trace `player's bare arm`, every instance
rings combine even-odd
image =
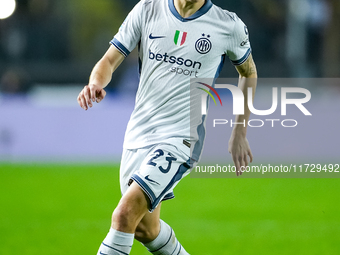
[[[231,153],[234,163],[236,167],[236,172],[237,176],[242,175],[241,166],[246,167],[253,160],[253,156],[246,136],[247,132],[247,124],[245,125],[235,125],[230,138],[229,143],[229,153]],[[247,102],[248,102],[248,96],[254,97],[257,84],[257,73],[256,66],[253,59],[252,55],[250,55],[247,61],[241,65],[236,67],[236,68],[240,75],[238,87],[242,90],[245,98],[244,105],[245,111],[244,115],[240,115],[236,116],[235,123],[247,123],[249,119],[250,113]],[[252,89],[253,93],[252,95],[248,95],[247,91],[250,86]]]
[[[118,51],[116,47],[111,46],[97,64],[96,64],[91,73],[88,85],[83,88],[79,95],[77,99],[80,106],[85,110],[94,105],[91,103],[96,101],[98,103],[103,100],[106,94],[104,89],[108,84],[111,80],[112,74],[114,72],[124,59],[124,56]]]

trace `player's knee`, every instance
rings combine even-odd
[[[129,230],[134,227],[135,224],[137,223],[133,222],[133,216],[131,213],[131,209],[128,204],[124,203],[120,203],[116,208],[113,213],[112,216],[112,227],[115,229],[123,232]]]
[[[135,239],[142,243],[148,243],[154,240],[158,236],[159,232],[159,228],[156,227],[158,226],[146,226],[145,224],[141,223],[137,226],[135,233]]]

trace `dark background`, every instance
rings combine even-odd
[[[86,0],[81,1],[73,0],[17,0],[17,8],[12,16],[0,21],[0,89],[4,94],[26,92],[38,84],[56,84],[63,86],[70,84],[86,84],[91,70],[94,65],[108,48],[109,42],[115,34],[125,17],[137,2],[136,0],[98,0],[94,1]],[[340,22],[340,2],[336,0],[259,0],[255,1],[247,0],[238,1],[232,0],[214,0],[213,3],[223,8],[236,13],[245,22],[249,29],[253,53],[258,69],[260,77],[340,77],[340,52],[339,48],[340,40],[339,26]],[[108,89],[114,91],[126,83],[137,84],[137,59],[135,53],[131,55],[123,64],[123,68],[119,68],[113,77]],[[238,75],[231,65],[226,65],[220,77],[232,77]]]

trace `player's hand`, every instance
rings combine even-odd
[[[236,169],[236,175],[238,176],[242,175],[243,172],[248,165],[249,161],[248,160],[248,156],[251,163],[253,159],[253,157],[248,141],[246,137],[242,135],[232,134],[232,135],[229,141],[229,153],[231,153],[232,158],[234,162]]]
[[[98,103],[103,100],[106,94],[105,90],[99,86],[97,85],[91,84],[86,86],[85,86],[81,92],[79,94],[77,100],[79,105],[85,110],[89,109],[88,108],[93,106],[93,104],[92,103],[96,101]]]

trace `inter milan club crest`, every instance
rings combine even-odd
[[[201,54],[206,54],[210,51],[212,47],[212,43],[211,42],[208,38],[210,38],[210,35],[205,36],[205,34],[202,34],[203,37],[197,40],[195,44],[195,47],[198,53],[199,52]]]
[[[178,46],[182,46],[185,43],[187,35],[187,32],[182,32],[178,30],[177,29],[175,35],[174,39],[174,43]]]

